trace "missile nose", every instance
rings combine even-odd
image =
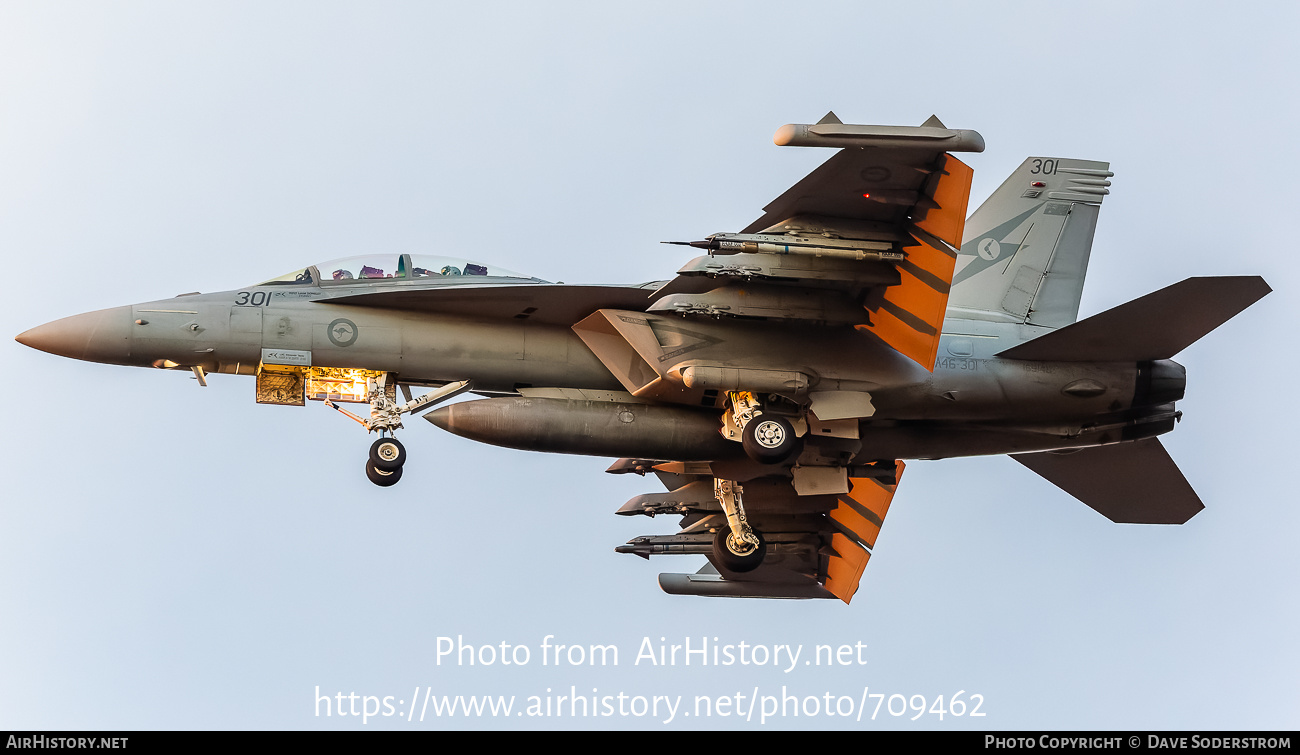
[[[125,363],[130,355],[131,333],[131,306],[122,306],[68,317],[38,326],[16,336],[15,340],[27,346],[53,354],[81,360],[110,363]]]

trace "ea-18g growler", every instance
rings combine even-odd
[[[855,593],[907,460],[1005,453],[1115,522],[1183,524],[1203,506],[1157,437],[1175,428],[1186,379],[1174,355],[1269,292],[1260,277],[1191,278],[1076,323],[1096,221],[1113,176],[1106,162],[1031,156],[967,219],[972,170],[953,153],[983,151],[983,138],[974,131],[949,129],[933,117],[918,127],[849,126],[830,114],[814,125],[785,125],[776,134],[777,145],[839,148],[831,158],[767,206],[748,227],[683,243],[699,251],[671,280],[637,285],[559,285],[484,263],[433,255],[396,253],[323,262],[237,291],[188,295],[83,314],[42,325],[17,337],[34,348],[76,359],[192,372],[202,384],[213,372],[255,377],[257,402],[296,405],[322,400],[377,435],[363,468],[379,487],[399,482],[408,456],[396,434],[415,413],[452,434],[516,449],[616,457],[609,473],[653,473],[668,490],[637,496],[616,511],[623,515],[681,515],[677,533],[638,537],[615,550],[638,555],[701,554],[710,562],[696,574],[660,574],[660,586],[669,593],[737,597],[838,598],[847,603]],[[481,398],[447,403],[467,391]]]

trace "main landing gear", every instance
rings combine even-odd
[[[723,572],[744,573],[757,569],[766,557],[767,547],[760,533],[749,526],[743,507],[741,486],[733,481],[715,478],[714,485],[715,496],[723,508],[727,519],[727,526],[717,528],[713,544],[713,556],[716,564]]]
[[[471,382],[467,380],[448,384],[413,399],[406,385],[401,386],[407,402],[400,404],[388,395],[387,382],[392,377],[386,373],[377,380],[368,380],[368,396],[370,403],[370,419],[364,419],[344,409],[332,401],[324,402],[329,406],[352,418],[370,431],[378,432],[380,436],[371,446],[365,468],[367,478],[376,485],[386,488],[395,484],[401,479],[407,454],[403,444],[394,437],[395,431],[402,428],[401,415],[419,411],[468,391],[471,387]]]
[[[746,453],[753,461],[763,464],[781,464],[799,455],[803,448],[803,439],[797,435],[793,424],[783,416],[763,413],[761,404],[752,392],[744,391],[728,392],[728,408],[724,423],[740,431],[740,439]]]
[[[765,465],[783,464],[797,457],[803,450],[804,442],[789,419],[777,413],[764,413],[764,406],[752,391],[728,391],[727,408],[723,417],[723,436],[741,442],[748,458]],[[714,495],[726,516],[726,525],[716,528],[712,545],[712,560],[722,573],[742,574],[760,568],[767,555],[768,547],[760,532],[750,526],[743,507],[741,486],[734,481],[714,478]]]

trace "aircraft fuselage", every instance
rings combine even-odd
[[[313,368],[353,368],[393,374],[400,383],[429,387],[469,379],[479,394],[532,394],[538,400],[506,405],[507,398],[493,398],[431,412],[429,419],[449,431],[489,443],[533,450],[611,456],[667,457],[676,442],[716,423],[725,399],[719,393],[660,380],[653,397],[659,405],[655,422],[615,424],[607,434],[592,418],[649,412],[649,404],[633,395],[570,326],[521,318],[493,318],[329,303],[330,294],[315,287],[262,286],[211,294],[193,294],[68,317],[27,331],[17,339],[30,346],[67,357],[115,364],[254,376],[267,364],[308,364]],[[763,364],[772,370],[812,376],[806,391],[851,390],[870,394],[876,412],[857,422],[856,438],[845,437],[844,427],[811,428],[808,433],[858,461],[983,455],[1081,447],[1161,434],[1173,428],[1173,403],[1182,389],[1141,396],[1140,365],[1129,363],[1037,362],[998,358],[995,353],[1040,335],[1043,329],[1018,324],[948,319],[933,373],[902,357],[868,333],[850,326],[792,326],[761,320],[702,320],[624,311],[625,318],[647,322],[668,356],[654,368],[671,375],[675,366]],[[704,436],[677,455],[684,458],[741,457],[738,445]],[[1168,360],[1162,369],[1181,381],[1181,368]],[[599,399],[580,406],[584,390]]]

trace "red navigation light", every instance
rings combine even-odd
[[[1031,186],[1040,188],[1046,186],[1045,182],[1039,181],[1035,181],[1031,183]]]

